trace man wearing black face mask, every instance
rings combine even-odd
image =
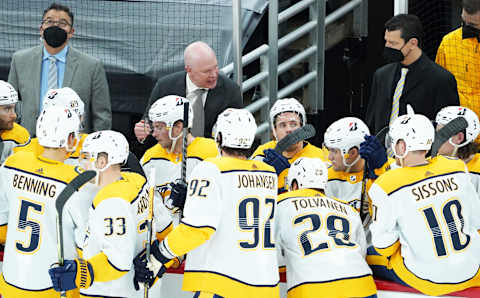
[[[385,23],[385,46],[383,56],[388,63],[375,71],[373,78],[371,92],[366,115],[366,123],[372,132],[376,134],[383,128],[391,123],[400,115],[406,114],[406,105],[410,104],[416,113],[424,115],[433,120],[437,112],[443,107],[459,103],[456,81],[452,74],[430,60],[422,51],[421,46],[423,30],[420,20],[414,15],[398,14]]]
[[[460,100],[460,105],[470,109],[480,116],[480,0],[463,0],[462,21],[462,26],[444,36],[437,52],[436,62],[451,72],[455,77],[457,81]]]
[[[82,53],[72,47],[69,42],[75,31],[73,26],[74,16],[68,7],[59,4],[53,3],[44,11],[40,27],[40,38],[42,45],[18,51],[13,55],[8,80],[11,85],[17,90],[21,99],[17,112],[19,122],[28,130],[31,135],[35,137],[36,120],[43,106],[43,99],[48,90],[64,87],[70,87],[77,93],[85,104],[85,112],[83,124],[85,133],[100,130],[111,129],[111,111],[109,90],[105,72],[102,64],[99,60]]]

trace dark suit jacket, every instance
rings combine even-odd
[[[241,92],[239,86],[231,80],[222,74],[219,74],[216,87],[208,91],[204,107],[205,117],[205,125],[204,136],[212,138],[212,128],[216,121],[219,114],[228,108],[242,108],[243,104],[241,96]],[[159,98],[169,95],[176,95],[184,97],[186,96],[186,71],[180,71],[163,77],[159,79],[153,89],[145,112],[144,117],[148,115],[148,111],[151,105]]]
[[[429,119],[434,120],[437,112],[443,107],[453,105],[459,105],[459,99],[456,80],[452,74],[430,60],[426,55],[422,54],[420,58],[409,67],[404,87],[399,104],[399,115],[406,114],[406,105],[410,104],[416,113],[426,115]],[[395,74],[400,73],[401,63],[390,63],[380,68],[374,73],[370,97],[367,109],[366,118],[366,122],[372,133],[378,133],[383,127],[388,126],[392,107],[393,95],[394,89],[400,76],[396,79]]]
[[[66,65],[62,87],[70,87],[76,92],[85,104],[85,110],[83,122],[84,126],[83,131],[88,133],[93,131],[110,129],[112,119],[109,89],[104,68],[101,62],[97,59],[82,53],[74,48],[70,44],[66,59]],[[21,99],[21,107],[17,110],[22,113],[19,116],[20,122],[34,137],[36,128],[36,120],[39,114],[40,86],[40,81],[43,50],[43,46],[36,46],[36,47],[20,50],[13,54],[8,80],[11,85],[17,90]]]

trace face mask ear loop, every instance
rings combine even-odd
[[[172,139],[172,144],[170,148],[170,150],[166,150],[169,152],[167,153],[172,153],[175,147],[177,141],[181,136],[182,138],[183,132],[183,131],[176,137],[172,137],[172,128],[173,128],[172,126],[169,130],[169,134],[168,135],[170,139],[171,141]]]
[[[357,163],[360,159],[360,155],[358,155],[356,159],[350,164],[347,164],[345,159],[343,155],[342,156],[342,161],[343,163],[346,168],[345,172],[350,172],[351,167]]]

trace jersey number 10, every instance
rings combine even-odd
[[[465,249],[469,244],[471,237],[463,232],[464,226],[464,219],[461,213],[462,207],[458,200],[451,200],[443,206],[442,211],[444,222],[449,229],[452,247],[454,251],[459,251]],[[442,257],[447,255],[447,252],[442,232],[439,221],[437,219],[436,213],[432,207],[429,207],[422,210],[426,218],[427,223],[432,233],[437,256]],[[457,225],[451,208],[454,207],[455,212],[459,222],[460,222],[460,229],[457,229]],[[463,242],[461,238],[463,238]]]

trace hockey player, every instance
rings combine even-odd
[[[185,98],[173,95],[170,95],[159,99],[152,105],[149,111],[149,119],[151,122],[152,134],[158,143],[150,149],[146,151],[140,162],[145,172],[148,174],[153,167],[156,172],[156,181],[149,181],[155,185],[157,191],[161,196],[162,200],[167,208],[172,211],[182,209],[186,192],[186,188],[179,184],[174,182],[180,177],[181,171],[183,136],[182,132],[184,127],[183,119],[184,115],[184,104]],[[187,180],[193,168],[200,162],[209,157],[214,157],[218,155],[218,151],[215,142],[211,139],[200,137],[194,137],[189,133],[187,137]],[[174,198],[178,198],[174,204],[170,197],[172,186],[174,191]]]
[[[5,159],[13,153],[13,149],[19,146],[26,146],[30,141],[30,136],[27,130],[15,122],[17,116],[15,110],[16,104],[18,101],[18,94],[10,84],[4,81],[0,80],[0,166],[5,160]]]
[[[368,200],[365,192],[370,186],[373,178],[385,171],[388,165],[387,155],[384,148],[378,142],[374,136],[370,136],[369,129],[363,121],[354,117],[346,117],[333,122],[327,129],[324,135],[324,142],[325,146],[329,151],[328,157],[332,165],[328,171],[328,180],[326,188],[326,195],[339,198],[345,201],[360,212],[361,197],[364,196],[364,201],[363,212],[368,213]],[[361,158],[362,152],[365,159]],[[368,165],[368,169],[364,168]]]
[[[51,264],[58,261],[56,230],[56,215],[55,200],[68,183],[81,172],[78,168],[63,163],[69,150],[74,149],[78,134],[79,120],[76,114],[65,108],[57,107],[51,107],[42,111],[37,122],[38,143],[46,148],[39,157],[31,152],[19,152],[12,155],[8,158],[0,169],[0,241],[4,243],[6,234],[5,252],[0,283],[0,292],[3,298],[17,298],[60,297],[52,288],[52,282],[46,273]],[[75,223],[74,225],[75,206],[69,203],[73,198],[64,207],[63,217],[64,253],[66,258],[73,258],[76,254],[74,237]],[[73,293],[66,293],[69,297]]]
[[[280,154],[273,150],[278,142],[295,130],[305,125],[307,120],[304,107],[294,98],[287,98],[283,99],[279,99],[275,102],[270,111],[270,122],[275,140],[266,143],[258,147],[252,155],[252,159],[261,160],[274,167],[278,176],[278,181],[279,193],[286,192],[285,181],[288,174],[288,169],[293,162],[298,158],[303,156],[308,157],[316,157],[321,159],[327,161],[328,152],[311,144],[306,141],[301,141],[290,146],[287,150]]]
[[[324,163],[318,158],[301,157],[291,165],[287,179],[288,187],[291,191],[281,194],[278,199],[278,205],[275,217],[276,225],[276,241],[278,246],[284,249],[287,268],[287,298],[325,297],[376,297],[376,289],[370,268],[365,260],[367,246],[363,227],[358,212],[350,206],[334,198],[326,196],[324,192],[327,181],[327,169]],[[328,270],[319,270],[319,268],[328,268]]]
[[[154,276],[161,276],[165,271],[164,264],[174,257],[188,253],[183,282],[182,290],[196,292],[195,297],[279,297],[279,278],[274,238],[275,227],[274,218],[276,203],[277,177],[273,168],[260,161],[248,160],[248,153],[253,141],[257,127],[251,113],[243,109],[227,109],[219,115],[214,131],[215,139],[221,153],[221,157],[207,159],[195,167],[190,177],[187,199],[181,224],[174,229],[162,242],[156,241],[152,244],[152,256],[150,260],[153,274],[148,270],[144,253],[137,256],[134,263],[137,279],[144,282],[152,282]],[[252,270],[251,264],[255,264],[255,270]]]
[[[94,198],[90,209],[87,229],[82,249],[82,258],[66,259],[63,266],[53,268],[49,270],[54,289],[58,291],[80,288],[81,297],[132,297],[136,295],[132,282],[133,278],[132,262],[135,255],[143,249],[147,236],[146,222],[148,210],[148,185],[144,177],[136,173],[121,172],[121,165],[127,161],[129,151],[128,143],[124,136],[117,132],[107,130],[89,134],[85,140],[82,150],[82,158],[90,160],[87,169],[97,170],[96,184],[101,188]],[[167,225],[171,224],[171,220],[167,219]]]
[[[462,117],[467,121],[468,125],[466,129],[452,136],[442,144],[439,145],[438,154],[446,156],[457,157],[464,161],[468,168],[471,178],[476,190],[480,195],[480,155],[478,152],[478,145],[475,141],[480,131],[480,125],[478,116],[471,110],[467,108],[459,106],[448,106],[440,110],[436,115],[437,131],[446,125],[451,121],[458,117]]]
[[[426,116],[416,114],[407,114],[397,118],[389,128],[389,137],[392,151],[404,167],[389,170],[378,178],[369,190],[369,194],[372,200],[373,222],[370,227],[374,249],[369,248],[367,260],[371,266],[375,276],[406,284],[428,295],[442,295],[474,286],[480,286],[480,277],[478,255],[480,244],[479,235],[477,231],[480,227],[480,203],[463,161],[439,156],[428,160],[424,157],[430,149],[434,138],[434,127]]]
[[[52,89],[48,90],[43,100],[43,107],[44,109],[51,106],[58,106],[65,107],[76,113],[80,120],[80,124],[79,129],[83,128],[81,124],[83,120],[84,110],[84,104],[76,92],[72,89],[68,87],[64,87],[59,89]],[[78,162],[79,153],[82,147],[83,142],[87,134],[81,133],[79,135],[79,142],[74,151],[69,153],[68,157],[65,161],[65,163],[73,165],[79,165]],[[33,138],[29,144],[25,146],[20,146],[14,149],[15,152],[27,150],[32,152],[37,155],[43,153],[44,148],[39,143],[37,138]]]

